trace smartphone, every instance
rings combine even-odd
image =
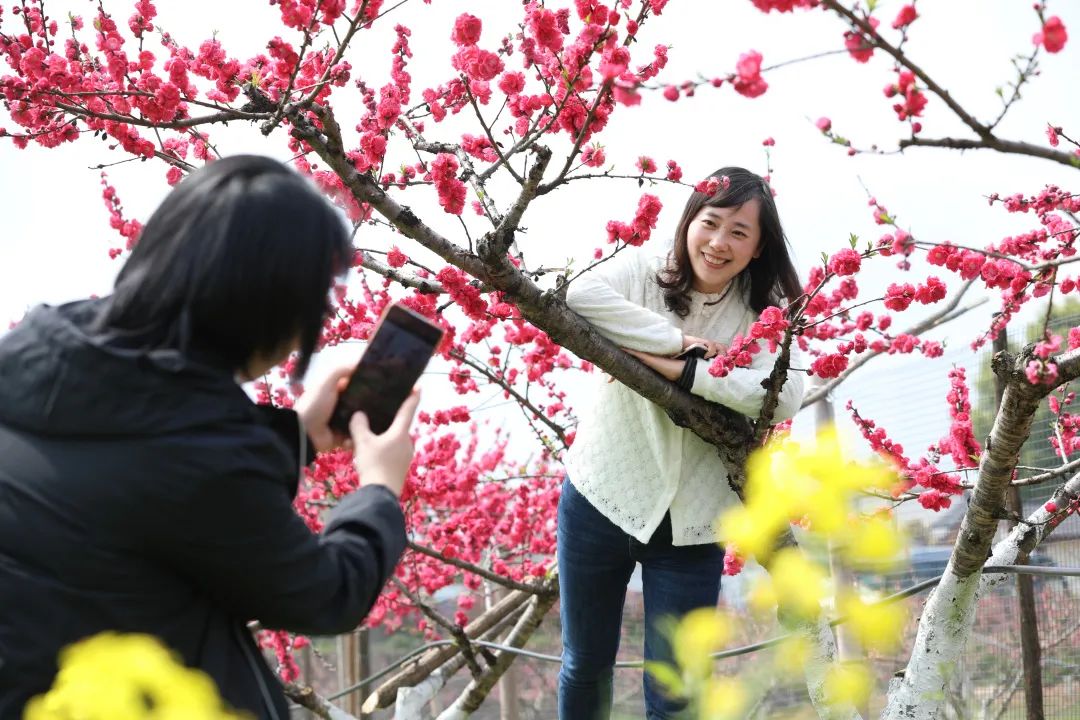
[[[430,360],[443,336],[443,330],[423,316],[399,304],[393,304],[385,312],[370,340],[368,346],[334,408],[329,424],[332,429],[347,437],[349,421],[355,412],[362,411],[367,416],[372,433],[381,434],[388,429],[401,405],[408,396]]]

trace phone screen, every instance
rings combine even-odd
[[[343,434],[347,434],[349,420],[356,411],[363,411],[367,416],[372,432],[380,434],[388,429],[401,405],[407,397],[426,367],[442,336],[442,330],[421,316],[395,304],[390,308],[378,327],[347,386],[340,396],[331,420],[331,427]]]

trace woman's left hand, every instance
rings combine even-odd
[[[339,396],[346,386],[355,366],[354,362],[331,371],[316,384],[308,388],[297,401],[294,407],[312,444],[317,452],[324,452],[342,447],[350,447],[352,443],[351,439],[332,430],[328,423]]]
[[[685,364],[685,360],[679,360],[639,351],[629,349],[624,347],[623,351],[637,358],[643,363],[667,379],[673,382],[677,381],[681,376]]]

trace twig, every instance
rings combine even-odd
[[[404,273],[393,267],[376,259],[368,251],[360,250],[361,258],[361,266],[384,277],[388,278],[406,287],[415,289],[423,294],[442,294],[447,292],[438,281],[426,279],[411,273]]]
[[[491,382],[503,388],[520,406],[529,410],[555,434],[563,445],[567,446],[564,429],[552,420],[540,409],[534,405],[503,378],[490,371],[486,365],[471,358],[462,352],[453,349],[449,355],[480,373]]]
[[[932,139],[928,138],[916,137],[899,140],[899,147],[903,149],[909,147],[936,147],[962,150],[967,149],[989,149],[1008,154],[1018,154],[1045,159],[1074,168],[1080,165],[1080,159],[1071,154],[1032,144],[1018,141],[1004,140],[992,135],[986,139],[975,140],[949,137]]]
[[[261,113],[249,113],[237,110],[231,110],[193,118],[189,118],[166,122],[154,122],[128,115],[123,115],[112,113],[100,113],[64,103],[56,102],[55,106],[68,112],[87,118],[103,120],[109,120],[137,126],[162,129],[179,129],[233,120],[253,120],[262,119],[266,116]]]
[[[1039,484],[1063,476],[1080,469],[1080,458],[1077,458],[1055,469],[1029,477],[1011,481],[1011,485],[1017,487],[1021,487]],[[975,486],[975,482],[965,481],[960,484],[965,489],[973,489]]]
[[[448,557],[441,553],[431,548],[409,540],[407,544],[408,548],[416,552],[441,561],[453,566],[484,578],[490,581],[511,589],[534,594],[542,594],[547,591],[543,585],[532,585],[518,582],[504,576],[499,575],[475,564],[455,558]]]
[[[454,638],[468,665],[474,677],[479,677],[485,672],[476,658],[475,651],[469,638],[463,628],[444,616],[437,610],[423,602],[418,595],[414,593],[397,577],[393,577],[392,581],[397,588],[401,592],[425,615],[438,625],[443,628]]]
[[[916,336],[948,322],[985,303],[985,298],[958,310],[957,306],[962,297],[973,285],[974,280],[969,280],[963,284],[950,302],[929,317],[904,331],[900,334]],[[849,365],[842,373],[828,382],[808,392],[804,398],[801,407],[805,408],[827,396],[830,392],[863,365],[883,353],[879,351],[873,351],[861,355],[853,361]]]

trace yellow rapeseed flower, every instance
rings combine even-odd
[[[700,720],[732,720],[742,717],[748,703],[749,695],[743,683],[733,678],[716,678],[709,681],[704,691],[699,713]]]
[[[906,617],[905,607],[901,603],[879,604],[867,603],[854,594],[847,594],[840,602],[840,612],[848,617],[848,625],[864,648],[886,652],[891,652],[899,646]]]
[[[676,661],[684,674],[696,679],[705,679],[712,674],[713,663],[711,655],[721,649],[728,641],[731,635],[730,621],[715,608],[699,608],[685,615],[676,627],[672,644]]]
[[[746,557],[762,557],[772,549],[776,538],[787,526],[787,518],[767,515],[757,511],[755,507],[748,504],[731,507],[723,512],[719,521],[720,530],[718,540],[724,545],[735,545]]]
[[[863,705],[868,701],[873,685],[873,678],[865,663],[844,663],[835,665],[828,671],[824,686],[826,701],[830,704],[851,704],[857,706]]]
[[[905,536],[890,519],[876,516],[871,518],[859,517],[850,524],[845,533],[838,538],[838,546],[842,555],[851,566],[861,569],[883,571],[893,568],[901,562],[906,544]]]
[[[767,554],[790,523],[806,518],[810,531],[818,535],[831,537],[851,534],[852,500],[860,490],[887,490],[895,481],[895,472],[878,460],[863,463],[850,461],[836,429],[831,427],[819,433],[813,445],[806,446],[790,441],[773,441],[748,458],[744,505],[727,510],[720,518],[719,542],[736,544],[751,557]],[[881,543],[889,538],[880,535],[871,537],[870,549],[880,554],[887,552]]]
[[[644,661],[644,669],[661,688],[663,692],[672,697],[685,697],[687,690],[681,674],[674,665],[660,661]]]
[[[819,565],[810,560],[797,548],[785,548],[774,555],[768,570],[770,575],[759,579],[757,586],[751,591],[750,604],[756,610],[761,611],[767,609],[769,603],[775,604],[806,619],[814,619],[819,613],[822,600],[825,594],[825,573]]]
[[[805,636],[797,635],[790,635],[779,644],[776,649],[774,662],[777,670],[784,675],[796,675],[802,673],[810,656],[810,645]]]
[[[227,712],[212,680],[203,672],[187,668],[157,639],[149,635],[102,633],[61,650],[59,661],[60,668],[52,687],[46,694],[32,699],[24,713],[24,720],[235,720],[241,716]]]

